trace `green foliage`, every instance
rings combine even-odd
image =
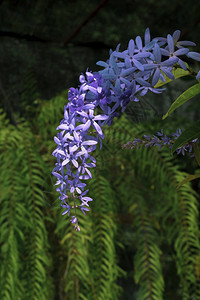
[[[188,174],[179,169],[184,167],[166,151],[159,152],[155,149],[122,150],[123,144],[153,130],[155,126],[150,123],[134,126],[124,115],[109,127],[104,128],[105,138],[102,149],[95,152],[97,167],[93,172],[93,179],[89,182],[90,196],[95,199],[91,205],[91,211],[85,217],[82,213],[78,215],[81,232],[76,232],[71,224],[67,215],[63,216],[58,195],[52,188],[50,173],[55,163],[50,154],[55,146],[52,140],[63,113],[63,106],[68,104],[62,95],[42,103],[31,128],[29,123],[19,123],[17,128],[9,124],[3,111],[0,112],[0,192],[0,231],[1,258],[0,274],[2,279],[0,283],[0,299],[45,299],[53,299],[58,296],[65,300],[78,299],[92,300],[117,299],[159,300],[164,299],[199,299],[200,283],[200,259],[198,204],[197,195],[189,182],[177,190],[177,186]],[[126,280],[123,262],[127,251],[129,251],[129,258],[132,263],[132,295],[128,294],[123,284]],[[176,265],[177,275],[173,283],[166,261],[166,257]],[[129,220],[128,231],[124,224]],[[129,243],[126,238],[129,231],[130,237]]]
[[[65,95],[60,95],[48,101],[42,101],[39,113],[37,117],[35,126],[40,134],[41,138],[46,141],[51,140],[52,140],[52,138],[56,133],[56,128],[63,117],[63,111],[64,105],[68,104],[67,103]]]
[[[194,85],[182,93],[173,103],[170,107],[168,111],[163,117],[163,119],[167,118],[170,114],[189,100],[199,94],[200,94],[200,83]]]
[[[196,179],[199,178],[200,178],[200,174],[195,174],[197,175],[189,175],[185,177],[187,178],[185,178],[178,184],[177,189],[179,188],[186,183]]]
[[[0,223],[1,231],[1,243],[2,247],[1,258],[1,279],[1,299],[48,299],[52,299],[54,293],[48,294],[52,289],[52,281],[49,275],[50,268],[50,257],[48,251],[48,244],[47,233],[45,225],[45,215],[43,209],[45,204],[42,189],[45,183],[45,166],[41,160],[34,143],[34,137],[28,128],[24,125],[20,125],[17,129],[12,126],[7,127],[1,131],[0,142],[0,162],[1,175],[0,179],[1,193],[0,199],[1,213]]]
[[[198,274],[198,254],[200,250],[198,231],[198,209],[197,196],[192,189],[189,183],[177,190],[176,186],[187,174],[178,170],[177,162],[174,161],[169,152],[158,152],[154,149],[149,149],[143,148],[135,151],[128,150],[122,155],[118,153],[116,157],[118,168],[114,168],[112,160],[112,168],[115,175],[116,181],[114,185],[122,207],[126,201],[126,208],[130,212],[133,217],[134,247],[137,249],[134,257],[134,275],[135,281],[139,286],[137,295],[137,299],[163,299],[164,295],[164,271],[162,269],[162,254],[161,249],[163,243],[167,243],[171,248],[174,244],[175,251],[177,270],[180,277],[180,289],[183,299],[190,299],[190,295],[199,299],[199,278],[194,274]],[[132,139],[139,136],[139,132],[134,132],[137,128],[132,129],[126,120],[123,117],[118,125],[125,132],[133,132]],[[112,129],[117,129],[115,124]],[[141,127],[140,132],[145,130]]]
[[[20,286],[20,281],[18,277],[20,270],[19,257],[20,255],[18,242],[22,242],[23,238],[22,229],[20,225],[22,221],[27,222],[22,218],[25,211],[21,201],[18,201],[18,187],[17,182],[18,178],[16,168],[15,154],[12,150],[12,145],[16,148],[17,144],[20,143],[20,136],[16,134],[16,132],[12,126],[6,128],[1,130],[0,143],[0,173],[1,171],[0,184],[1,191],[0,200],[0,207],[1,211],[0,220],[1,236],[0,234],[1,254],[1,277],[0,298],[3,299],[19,299],[23,290]],[[6,116],[1,115],[1,120]]]
[[[193,124],[182,133],[177,139],[174,143],[172,148],[171,151],[173,152],[178,148],[182,146],[188,142],[188,141],[192,141],[192,140],[200,137],[200,120]]]
[[[101,176],[98,171],[95,174],[94,179],[90,182],[91,196],[97,200],[93,203],[92,210],[92,240],[91,257],[90,261],[91,265],[91,274],[95,292],[92,291],[91,299],[118,299],[121,289],[116,282],[117,278],[125,273],[117,266],[115,243],[116,229],[117,231],[116,217],[114,218],[116,211],[115,203],[117,200],[107,179]]]
[[[91,238],[91,225],[89,221],[83,214],[78,214],[79,223],[81,227],[81,233],[74,230],[74,227],[69,223],[69,219],[65,216],[59,214],[57,220],[56,234],[58,234],[60,241],[60,243],[64,251],[64,262],[60,269],[61,277],[60,283],[61,295],[66,299],[86,299],[91,287],[91,277],[89,267],[88,258],[89,260],[88,253],[89,252],[88,245]]]
[[[113,219],[114,197],[112,190],[105,178],[101,177],[98,173],[90,184],[93,191],[92,195],[96,200],[92,208],[92,216],[83,216],[82,214],[78,214],[79,222],[81,229],[81,233],[75,231],[72,225],[69,225],[69,220],[59,214],[58,217],[56,232],[60,239],[60,243],[64,248],[65,257],[66,261],[61,268],[61,289],[63,297],[66,296],[66,299],[117,299],[121,289],[116,283],[118,276],[124,274],[117,264],[114,239],[117,227]]]
[[[180,284],[182,291],[182,299],[189,299],[189,297],[199,299],[200,297],[200,288],[199,265],[199,261],[200,245],[199,240],[198,215],[198,205],[196,196],[197,196],[188,183],[182,186],[178,191],[174,203],[174,210],[176,213],[176,220],[175,224],[177,232],[175,243],[176,258],[177,270],[180,277]],[[183,180],[185,174],[176,171],[174,175],[178,182]]]
[[[196,161],[200,167],[200,140],[199,140],[195,143],[194,148],[194,153]]]

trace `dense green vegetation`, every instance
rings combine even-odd
[[[125,49],[129,39],[144,34],[146,27],[150,28],[152,36],[163,36],[180,28],[183,40],[191,40],[197,43],[197,48],[193,51],[199,51],[200,7],[199,0],[190,1],[174,0],[173,4],[167,0],[123,0],[109,0],[92,18],[88,18],[101,1],[97,0],[91,1],[14,0],[0,1],[0,54],[1,58],[0,95],[0,275],[0,300],[125,300],[200,300],[200,282],[199,199],[200,185],[198,180],[187,183],[177,190],[177,185],[189,174],[198,174],[199,170],[195,159],[170,154],[168,148],[163,150],[142,148],[138,150],[122,149],[123,144],[147,134],[154,134],[162,128],[167,134],[179,128],[185,129],[190,124],[199,119],[199,101],[195,98],[183,108],[179,108],[169,120],[161,121],[162,115],[166,113],[172,102],[185,90],[194,83],[189,77],[171,83],[162,95],[149,94],[140,102],[128,106],[125,113],[110,126],[104,129],[105,137],[102,150],[95,153],[97,164],[89,185],[91,197],[95,200],[90,204],[90,211],[85,215],[79,215],[81,231],[76,233],[67,215],[63,216],[59,198],[54,186],[54,178],[51,174],[55,164],[55,159],[51,154],[55,147],[53,137],[56,133],[56,128],[63,117],[63,108],[67,101],[67,88],[78,85],[78,76],[88,68],[94,71],[98,69],[95,62],[107,59],[109,50],[121,42],[121,49]],[[74,31],[81,28],[70,41],[66,42]],[[194,62],[193,69],[199,69],[198,63]],[[84,19],[89,21],[83,26]]]
[[[186,175],[187,163],[194,172],[197,165],[190,159],[172,157],[167,149],[159,152],[155,149],[125,150],[121,146],[134,137],[140,137],[147,132],[151,133],[160,126],[161,121],[147,121],[136,125],[124,115],[117,119],[111,127],[105,128],[105,142],[101,151],[96,151],[97,166],[90,184],[90,194],[94,199],[89,214],[79,216],[81,231],[76,233],[71,225],[67,216],[62,216],[57,193],[54,189],[51,173],[55,159],[50,155],[55,146],[52,137],[63,113],[63,105],[67,103],[65,96],[61,95],[47,101],[41,101],[40,109],[35,111],[35,116],[31,121],[21,120],[16,126],[10,125],[2,110],[0,121],[0,186],[1,190],[0,201],[1,216],[0,220],[1,238],[1,276],[0,299],[139,299],[200,299],[200,286],[199,265],[200,256],[198,202],[198,195],[189,182],[177,190],[176,186]],[[174,124],[168,125],[168,131]]]

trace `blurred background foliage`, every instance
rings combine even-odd
[[[119,42],[124,50],[130,38],[143,35],[146,27],[150,28],[152,36],[163,36],[177,29],[181,29],[183,39],[195,41],[198,46],[194,51],[200,51],[200,1],[185,2],[174,0],[172,5],[168,0],[121,1],[117,0],[103,1],[51,1],[5,0],[0,2],[0,53],[1,57],[0,92],[0,243],[1,250],[0,283],[0,299],[56,299],[70,300],[74,299],[103,300],[111,299],[194,300],[200,299],[200,255],[199,232],[199,180],[186,184],[177,191],[176,186],[188,173],[193,174],[199,172],[195,160],[187,157],[171,156],[167,148],[160,152],[155,149],[125,150],[121,148],[123,144],[145,134],[154,134],[163,127],[167,135],[179,128],[185,129],[191,123],[199,118],[199,102],[195,98],[176,112],[169,120],[162,121],[161,117],[180,93],[193,84],[193,79],[187,78],[171,83],[162,95],[149,94],[139,103],[130,104],[127,108],[126,113],[113,123],[112,127],[105,129],[105,139],[102,151],[96,150],[97,167],[93,172],[93,178],[90,184],[90,193],[94,200],[87,216],[79,215],[81,232],[77,233],[69,223],[67,216],[62,216],[58,195],[53,186],[55,180],[51,174],[55,161],[51,154],[55,147],[53,137],[56,133],[55,129],[63,117],[63,108],[67,101],[67,91],[70,86],[78,86],[78,76],[88,68],[93,71],[97,70],[96,61],[107,59],[110,48],[114,49]],[[198,64],[191,66],[198,69]]]

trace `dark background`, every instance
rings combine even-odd
[[[95,63],[99,60],[104,60],[108,58],[110,48],[114,49],[121,42],[121,49],[125,49],[130,39],[139,35],[143,37],[146,27],[150,28],[152,37],[165,36],[180,28],[183,40],[191,40],[197,43],[196,52],[200,47],[200,5],[198,0],[188,1],[176,0],[172,1],[164,0],[136,0],[84,1],[40,0],[36,1],[22,0],[5,1],[0,1],[0,71],[0,98],[1,104],[12,122],[16,122],[18,117],[27,116],[26,111],[29,110],[29,117],[39,101],[35,99],[49,99],[73,86],[77,86],[79,74],[87,69],[95,71],[99,68]]]
[[[100,69],[95,63],[99,60],[106,60],[109,55],[109,49],[114,49],[120,42],[122,50],[126,48],[130,39],[135,39],[137,35],[144,36],[145,29],[149,26],[152,37],[165,36],[169,33],[172,34],[175,30],[180,29],[182,33],[182,39],[196,42],[197,46],[193,51],[200,51],[200,0],[185,1],[181,0],[122,0],[99,1],[67,0],[37,0],[33,1],[27,0],[0,1],[0,105],[6,113],[11,123],[15,125],[23,118],[31,123],[36,112],[40,111],[40,105],[45,99],[49,100],[62,93],[67,96],[67,89],[72,86],[77,87],[79,75],[87,69],[95,71]],[[126,216],[125,217],[122,240],[126,248],[120,255],[120,264],[127,272],[128,276],[119,283],[124,289],[124,299],[130,299],[135,292],[133,285],[133,275],[132,256],[134,251],[132,247],[132,230]],[[159,116],[166,112],[170,103],[192,83],[191,79],[187,78],[171,84],[163,95],[148,94],[143,101],[144,105],[150,103],[155,115]],[[199,103],[194,99],[176,113],[193,121],[199,119]],[[166,270],[169,265],[168,286],[170,298],[176,289],[177,279],[171,278],[176,276],[175,266],[168,263],[166,255]],[[197,71],[200,67],[199,63],[192,61],[191,66]],[[187,167],[191,165],[190,160],[181,159],[187,163],[185,168],[191,174]],[[130,109],[125,112],[133,116],[134,112]],[[185,120],[182,127],[187,126]],[[51,155],[47,152],[48,160]]]

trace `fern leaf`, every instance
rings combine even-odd
[[[94,215],[92,232],[93,234],[93,242],[91,250],[91,271],[95,293],[90,299],[97,299],[101,300],[106,299],[117,299],[122,289],[117,285],[116,281],[119,276],[125,274],[117,264],[116,259],[116,251],[115,246],[114,239],[116,232],[117,226],[113,218],[113,214],[115,207],[115,199],[114,194],[110,186],[108,181],[103,177],[97,171],[95,179],[92,180],[91,185],[92,189],[91,196],[95,199],[94,204],[92,211]]]

